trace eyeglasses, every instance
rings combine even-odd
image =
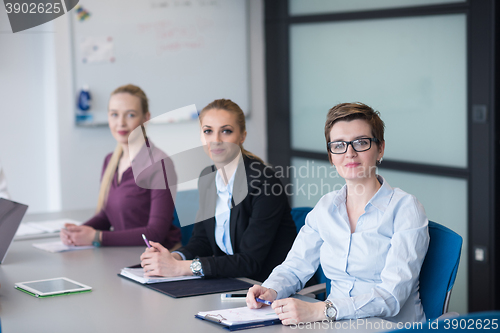
[[[352,145],[353,149],[357,152],[361,152],[369,150],[371,147],[372,142],[379,142],[378,138],[363,138],[350,141],[342,141],[330,142],[327,144],[328,150],[333,154],[341,154],[346,153],[349,145]]]

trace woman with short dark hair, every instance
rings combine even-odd
[[[376,165],[381,163],[385,148],[384,125],[377,112],[363,103],[344,103],[335,106],[328,112],[325,128],[326,145],[329,160],[346,183],[341,190],[331,192],[322,197],[307,217],[306,221],[285,261],[274,270],[262,286],[254,285],[247,294],[247,305],[251,308],[259,308],[263,304],[256,302],[256,297],[270,301],[283,324],[288,325],[311,321],[353,319],[378,316],[394,322],[409,322],[426,321],[419,295],[418,277],[429,243],[428,222],[424,209],[415,197],[397,188],[392,188],[382,176],[376,174]],[[301,289],[318,268],[319,263],[331,284],[331,289],[327,291],[328,296],[326,302],[310,303],[287,297]]]

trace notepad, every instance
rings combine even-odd
[[[138,282],[142,284],[149,284],[165,282],[178,281],[185,280],[200,279],[202,276],[190,276],[168,277],[150,277],[144,276],[143,268],[123,268],[119,274],[123,276]]]
[[[56,233],[60,231],[64,227],[65,223],[71,223],[76,225],[80,225],[83,223],[81,222],[69,219],[60,219],[58,220],[51,220],[36,222],[32,222],[22,223],[18,229],[16,233],[16,237],[31,235],[43,234],[52,233]]]
[[[45,233],[45,232],[37,228],[35,228],[26,224],[22,223],[23,224],[20,224],[15,235],[17,237],[21,236],[36,235]]]
[[[235,308],[203,312],[199,312],[195,317],[200,319],[212,321],[227,327],[230,330],[237,330],[272,325],[282,323],[275,312],[269,305],[258,309],[249,309],[247,306]]]
[[[34,247],[43,250],[53,253],[81,250],[89,249],[93,249],[95,247],[93,246],[76,246],[66,245],[61,242],[63,241],[56,241],[54,242],[36,243],[32,244]]]
[[[66,223],[78,225],[82,225],[82,222],[77,221],[69,219],[60,219],[56,220],[51,220],[35,222],[27,222],[26,224],[31,227],[42,230],[44,232],[50,233],[54,233],[58,232],[64,227]]]

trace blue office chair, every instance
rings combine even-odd
[[[173,225],[174,225],[180,228],[181,232],[181,240],[182,246],[184,246],[188,243],[191,236],[194,225],[195,224],[192,224],[182,227],[181,228],[179,219],[176,208],[174,211]]]
[[[429,229],[430,241],[428,251],[422,266],[419,279],[420,289],[420,296],[424,312],[428,320],[432,320],[447,312],[452,289],[454,284],[460,260],[461,250],[463,240],[461,236],[448,228],[429,220]]]
[[[189,190],[185,191],[180,191],[177,193],[175,205],[173,224],[181,229],[182,240],[181,238],[182,247],[186,245],[191,237],[194,223],[181,227],[179,219],[177,212],[178,210],[183,213],[181,215],[189,221],[195,221],[196,215],[199,205],[199,201],[198,197],[199,195],[197,190]]]
[[[424,312],[428,320],[433,320],[447,312],[452,289],[454,284],[459,264],[462,244],[462,237],[450,229],[432,221],[428,221],[430,240],[428,251],[422,266],[419,278],[420,296]],[[325,278],[322,272],[325,283],[305,288],[299,294],[305,295],[317,295],[323,291],[330,291],[330,280]]]
[[[313,286],[304,288],[299,294],[306,295],[317,298],[321,300],[326,299],[326,290],[329,290],[329,286],[330,282],[326,277],[320,264],[314,276],[316,280],[317,284]],[[296,226],[297,234],[305,223],[305,219],[307,215],[312,209],[312,207],[299,207],[291,209],[291,214]]]
[[[296,207],[298,208],[293,208],[291,211],[292,218],[296,226],[296,229],[297,233],[299,232],[302,227],[303,225],[304,227],[306,217],[309,212],[314,208],[310,207]]]

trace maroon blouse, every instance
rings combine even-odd
[[[109,191],[106,205],[101,211],[84,224],[102,231],[102,246],[145,246],[142,233],[151,241],[160,242],[165,248],[170,248],[181,240],[181,234],[180,229],[172,225],[174,206],[170,189],[145,189],[136,185],[131,166],[123,174],[119,185],[117,179],[117,172],[115,172]],[[102,173],[104,173],[112,154],[108,154],[105,159]],[[109,231],[112,226],[114,231]]]

